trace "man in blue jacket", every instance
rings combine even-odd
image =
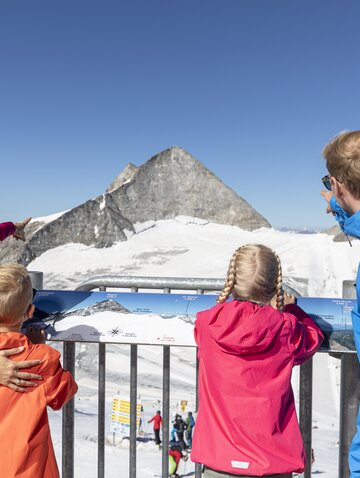
[[[341,133],[337,136],[324,148],[323,153],[329,175],[323,178],[323,182],[328,191],[322,191],[321,193],[328,203],[327,212],[332,212],[339,223],[340,227],[347,236],[351,236],[360,239],[360,130]],[[352,442],[349,455],[350,478],[360,478],[360,413],[358,413],[357,424],[357,432]],[[360,362],[360,267],[358,267],[356,283],[357,299],[357,305],[352,314],[352,318],[357,354]]]

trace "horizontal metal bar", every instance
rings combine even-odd
[[[129,276],[119,276],[106,275],[102,276],[95,276],[81,283],[75,290],[88,291],[98,288],[107,287],[114,288],[159,289],[177,290],[212,291],[221,291],[224,285],[224,279],[218,278],[209,278],[161,277]],[[296,290],[284,283],[284,288],[286,292],[299,296]]]
[[[76,290],[88,291],[102,286],[116,288],[130,288],[163,289],[167,288],[172,289],[197,290],[198,289],[213,290],[211,291],[221,290],[224,284],[224,279],[183,278],[151,277],[145,277],[141,276],[137,277],[131,276],[125,276],[121,277],[117,276],[94,276],[79,285]]]

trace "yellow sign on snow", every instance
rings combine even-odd
[[[128,433],[130,426],[130,401],[122,398],[116,394],[113,398],[112,408],[111,425],[111,430],[115,433]],[[136,422],[137,430],[139,429],[140,421],[141,401],[137,401],[136,414]]]

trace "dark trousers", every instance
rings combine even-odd
[[[186,444],[184,440],[184,432],[181,432],[177,431],[178,444],[180,445],[183,450],[185,450],[187,448]]]
[[[160,433],[160,429],[154,429],[155,441],[155,442],[157,445],[161,444]]]

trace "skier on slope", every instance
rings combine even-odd
[[[153,428],[154,432],[154,437],[156,445],[160,446],[161,442],[160,435],[160,429],[162,426],[162,422],[161,411],[159,410],[157,410],[156,414],[147,422],[149,423],[154,422]]]

